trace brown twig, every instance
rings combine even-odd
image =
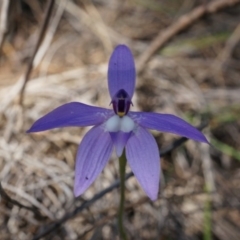
[[[33,53],[27,67],[27,69],[23,77],[23,83],[22,87],[20,91],[20,97],[19,102],[21,106],[23,101],[24,95],[24,91],[30,75],[33,65],[34,59],[37,53],[43,39],[52,13],[55,1],[56,0],[49,0],[47,5],[45,14],[44,19],[40,28],[39,33],[38,39],[35,46]]]
[[[182,31],[190,26],[199,19],[205,15],[205,14],[214,13],[223,9],[227,7],[233,6],[240,2],[240,0],[216,0],[218,1],[213,1],[207,4],[194,8],[191,12],[186,14],[182,16],[171,25],[164,30],[160,32],[157,36],[139,58],[137,62],[137,69],[139,74],[143,69],[145,64],[151,57],[155,52],[162,48],[169,41],[175,36]]]

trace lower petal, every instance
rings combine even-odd
[[[138,181],[144,190],[151,200],[156,200],[158,193],[159,189],[160,173],[160,160],[158,147],[155,140],[151,134],[145,129],[139,126],[137,129],[128,141],[126,147],[126,156],[129,164],[132,170]]]
[[[96,178],[101,172],[105,166],[111,155],[113,148],[112,140],[108,132],[105,132],[102,125],[92,128],[84,137],[78,149],[75,170],[75,176],[74,193],[76,197],[82,194],[93,182]]]
[[[127,142],[132,134],[132,132],[128,132],[128,133],[120,131],[118,132],[110,132],[111,138],[115,147],[117,155],[119,158],[122,155],[124,147],[126,146]]]

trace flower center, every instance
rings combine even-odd
[[[121,117],[125,116],[128,112],[130,108],[131,102],[131,100],[129,96],[125,90],[122,89],[118,91],[114,97],[111,103],[113,104],[113,108],[115,113],[116,114],[120,117]]]
[[[118,115],[115,115],[111,117],[106,121],[105,128],[105,130],[109,132],[116,132],[121,131],[127,133],[133,131],[135,127],[135,124],[133,120],[128,116],[119,117]]]

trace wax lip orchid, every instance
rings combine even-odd
[[[204,135],[194,127],[180,118],[173,115],[145,112],[131,112],[130,108],[132,104],[131,100],[134,92],[136,75],[134,60],[131,52],[127,46],[123,45],[118,45],[112,53],[109,63],[108,72],[108,86],[113,110],[91,106],[77,102],[73,102],[62,105],[44,116],[35,122],[27,132],[38,132],[60,127],[79,126],[77,127],[94,126],[84,137],[78,149],[76,160],[74,192],[75,196],[82,194],[93,182],[101,172],[108,161],[114,148],[119,158],[125,147],[126,157],[128,162],[139,183],[151,200],[156,200],[158,195],[160,175],[160,157],[158,148],[155,140],[148,130],[151,129],[176,134],[201,142],[209,143]]]

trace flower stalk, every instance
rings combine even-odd
[[[120,239],[125,240],[127,240],[127,236],[124,228],[123,219],[124,212],[125,194],[125,177],[126,161],[126,157],[125,152],[124,150],[122,154],[119,158],[119,164],[120,182],[120,200],[119,205],[118,220],[118,224]]]

